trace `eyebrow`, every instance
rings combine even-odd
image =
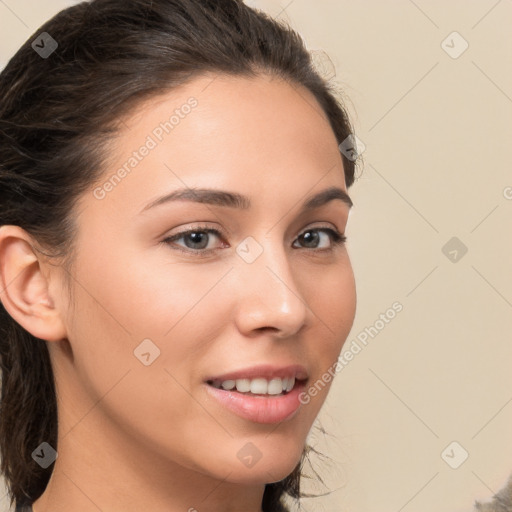
[[[174,201],[191,201],[205,204],[242,209],[249,209],[252,203],[248,197],[238,193],[215,189],[193,188],[182,188],[160,197],[147,204],[141,211],[141,213],[162,204]],[[329,187],[306,200],[302,206],[302,210],[312,210],[320,207],[333,200],[340,200],[351,208],[353,203],[347,192],[340,188],[336,187]]]

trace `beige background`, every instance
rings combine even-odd
[[[512,169],[512,0],[401,0],[389,1],[309,0],[252,1],[248,3],[292,24],[315,53],[321,70],[338,83],[348,97],[357,136],[365,146],[358,172],[360,177],[350,192],[355,204],[346,233],[358,288],[358,310],[347,348],[397,300],[404,309],[375,334],[338,375],[318,422],[329,432],[326,436],[313,429],[310,442],[334,460],[328,465],[313,457],[314,464],[333,493],[321,499],[304,501],[304,511],[397,512],[469,512],[475,499],[489,499],[504,483],[512,468]],[[0,69],[45,20],[73,2],[61,0],[0,0]],[[441,250],[452,237],[457,237],[457,253]],[[470,456],[456,469],[449,467],[460,461],[464,449]],[[440,455],[452,441],[459,443],[456,447]],[[461,258],[461,243],[469,249]]]

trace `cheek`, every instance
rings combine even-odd
[[[356,289],[353,271],[347,255],[339,264],[318,269],[314,272],[303,272],[302,287],[304,298],[311,312],[311,318],[318,336],[313,335],[307,338],[319,348],[323,348],[316,357],[326,354],[337,354],[341,349],[352,327],[356,310]]]
[[[223,276],[225,269],[218,266],[196,265],[166,260],[164,247],[147,256],[127,252],[111,253],[101,266],[86,261],[82,262],[82,268],[87,269],[79,279],[86,283],[91,296],[93,309],[95,303],[104,310],[105,315],[98,311],[101,324],[105,323],[110,330],[114,329],[134,342],[153,336],[162,341],[169,337],[184,324],[189,324],[198,314],[207,315],[209,311],[214,315],[214,300],[207,294]],[[205,322],[209,319],[202,316]]]
[[[343,268],[338,280],[333,280],[336,284],[331,285],[330,304],[326,309],[327,314],[326,321],[337,338],[338,342],[338,352],[340,351],[350,332],[354,321],[356,310],[356,301],[357,301],[355,280],[351,266],[349,265]]]
[[[307,385],[304,409],[305,414],[313,421],[326,398],[329,390],[336,375],[336,364],[344,343],[347,339],[351,330],[355,316],[356,308],[356,289],[353,271],[347,258],[345,263],[322,272],[314,279],[308,279],[307,303],[312,312],[314,327],[311,333],[307,338],[307,359],[315,362]]]
[[[71,317],[69,337],[74,354],[74,370],[84,398],[84,411],[78,416],[83,416],[91,405],[98,402],[94,415],[89,415],[89,422],[100,413],[116,424],[119,429],[129,432],[143,443],[162,443],[175,450],[174,441],[168,438],[170,425],[177,429],[186,428],[195,434],[198,430],[211,431],[216,425],[187,391],[197,387],[198,376],[197,361],[207,345],[216,335],[216,327],[222,324],[215,298],[215,292],[208,294],[226,271],[219,268],[201,270],[190,264],[185,271],[179,264],[154,266],[149,265],[136,265],[122,254],[110,253],[108,261],[105,257],[101,265],[81,259],[76,268],[80,270],[75,291],[75,307]],[[150,339],[151,343],[146,342],[144,352],[138,349],[142,341]],[[149,359],[142,355],[149,352]]]
[[[198,377],[194,363],[226,321],[225,317],[219,314],[219,303],[216,285],[222,286],[221,279],[229,267],[168,263],[159,254],[159,263],[148,261],[144,264],[140,264],[141,259],[132,254],[110,250],[106,252],[101,264],[94,258],[87,259],[83,255],[77,267],[76,306],[72,314],[70,338],[76,355],[76,364],[84,377],[94,378],[97,385],[102,388],[112,382],[113,372],[120,375],[129,368],[146,368],[141,359],[143,353],[150,352],[151,367],[156,366],[167,369],[186,387],[190,387]],[[172,380],[167,373],[167,381]]]

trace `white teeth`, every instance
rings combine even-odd
[[[247,392],[251,391],[251,381],[248,379],[237,379],[236,382],[236,389],[241,392]]]
[[[227,380],[222,382],[222,388],[226,390],[230,390],[234,388],[235,388],[235,384],[236,384],[234,380]]]
[[[238,392],[245,393],[260,394],[279,395],[283,392],[290,392],[293,388],[295,384],[295,380],[294,376],[289,378],[273,378],[270,381],[264,378],[228,380],[222,381],[216,380],[212,382],[212,385],[217,388],[227,390],[232,390],[236,389]]]
[[[268,386],[268,382],[266,379],[262,378],[251,379],[250,388],[251,393],[256,394],[267,394]]]
[[[268,384],[268,386],[267,393],[271,395],[277,395],[281,393],[285,388],[286,390],[286,386],[283,387],[282,380],[279,378],[273,378]]]

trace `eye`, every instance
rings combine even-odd
[[[323,227],[316,228],[311,228],[303,232],[296,239],[302,243],[306,244],[306,248],[326,250],[324,249],[331,250],[336,246],[343,244],[346,240],[346,236],[331,228]],[[330,241],[332,245],[325,247],[318,247],[322,240],[321,234],[327,234],[329,234],[322,239],[325,241]]]
[[[210,253],[216,249],[211,248],[207,248],[210,236],[213,234],[220,239],[222,235],[218,230],[204,226],[198,226],[196,228],[181,232],[166,238],[161,242],[170,244],[172,242],[182,239],[185,241],[185,248],[180,248],[178,245],[177,249],[186,252],[195,252]]]
[[[216,251],[218,248],[208,247],[210,241],[211,235],[215,235],[218,239],[222,239],[223,235],[220,231],[206,226],[197,226],[197,228],[186,230],[166,238],[161,242],[169,245],[173,248],[191,255],[201,257]],[[346,240],[346,236],[331,228],[325,227],[316,227],[304,231],[295,239],[305,246],[301,248],[310,249],[323,252],[326,251],[332,251],[335,247],[343,244]],[[181,239],[185,242],[184,246],[176,243]],[[228,244],[223,247],[229,247]]]

